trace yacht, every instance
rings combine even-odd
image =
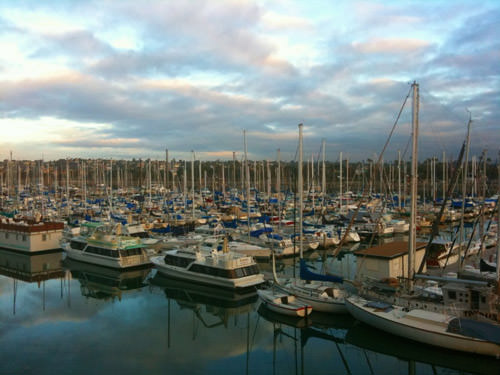
[[[253,288],[264,282],[264,276],[260,271],[255,261],[252,257],[230,251],[227,239],[224,239],[224,245],[220,251],[217,247],[211,250],[207,250],[198,246],[189,248],[177,249],[166,251],[164,255],[150,258],[159,272],[169,277],[185,280],[202,284],[222,287],[237,290],[244,290],[249,288]]]
[[[110,234],[98,230],[88,237],[81,236],[72,238],[70,241],[63,242],[62,246],[69,258],[80,261],[107,267],[122,269],[126,269],[150,265],[149,257],[146,251],[146,246],[142,243],[140,238],[134,237]]]

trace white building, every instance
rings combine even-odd
[[[357,274],[361,279],[368,278],[381,280],[382,279],[408,277],[408,242],[404,241],[397,241],[357,251],[354,253],[357,257]],[[415,268],[418,269],[425,253],[426,243],[417,242],[416,247]],[[426,271],[426,266],[424,265],[423,273]]]

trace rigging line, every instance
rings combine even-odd
[[[381,158],[385,151],[388,145],[393,134],[397,124],[400,118],[405,105],[407,101],[410,96],[412,90],[412,86],[411,85],[407,95],[404,100],[397,117],[394,123],[388,138],[387,139],[385,144],[381,152],[380,157]]]
[[[406,154],[409,148],[410,143],[412,138],[412,136],[410,135],[404,151],[402,156],[401,159],[403,161],[405,160]]]
[[[353,226],[355,218],[356,218],[361,207],[363,201],[363,197],[366,197],[367,189],[368,185],[365,185],[360,199],[348,225],[339,243],[333,253],[333,256],[336,257],[340,251],[346,240],[347,236],[349,232]],[[388,138],[380,154],[376,164],[375,163],[375,168],[380,167],[384,153],[388,145],[397,124],[402,112],[405,105],[413,89],[413,85],[411,85],[408,93],[399,112],[395,122]]]

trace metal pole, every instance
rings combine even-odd
[[[409,242],[408,263],[408,278],[409,282],[408,286],[411,290],[413,286],[413,280],[415,269],[416,237],[416,221],[417,207],[416,203],[417,199],[417,189],[418,177],[417,173],[418,159],[418,133],[419,119],[418,115],[419,107],[419,85],[415,82],[412,84],[413,90],[412,121],[412,149],[411,172],[411,201]]]

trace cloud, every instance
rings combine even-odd
[[[353,42],[353,48],[363,53],[394,53],[396,54],[412,52],[429,46],[431,44],[427,41],[415,39],[375,39],[365,42]]]
[[[280,14],[273,12],[269,11],[264,13],[261,19],[261,22],[266,29],[275,30],[291,29],[295,30],[298,29],[303,29],[308,30],[313,28],[313,25],[308,19],[296,16],[291,16]]]
[[[147,7],[133,1],[81,3],[76,8],[68,3],[46,5],[31,3],[2,4],[2,24],[11,26],[8,38],[4,38],[5,52],[0,59],[0,110],[5,120],[29,121],[39,135],[43,119],[74,124],[59,133],[48,131],[42,144],[35,139],[24,140],[26,154],[44,152],[81,155],[141,157],[158,155],[161,159],[165,148],[178,155],[187,155],[192,149],[208,158],[232,157],[231,152],[243,150],[242,129],[249,131],[249,151],[256,158],[273,158],[278,146],[285,155],[295,155],[297,124],[302,122],[310,128],[305,137],[305,151],[314,152],[324,137],[332,148],[342,147],[354,157],[362,158],[379,151],[409,89],[409,82],[419,81],[421,90],[423,125],[441,129],[442,145],[460,144],[460,133],[445,126],[448,122],[465,123],[467,107],[478,122],[475,149],[495,146],[491,136],[498,127],[494,115],[499,109],[499,41],[494,37],[499,8],[494,2],[479,3],[472,12],[464,3],[445,4],[340,2],[336,5],[343,11],[330,11],[331,4],[324,2],[313,8],[299,3],[238,1],[151,2]],[[409,113],[400,121],[406,124],[395,138],[394,148],[406,146]],[[431,152],[441,145],[423,128],[422,148]],[[3,139],[0,149],[22,148],[18,139]]]

